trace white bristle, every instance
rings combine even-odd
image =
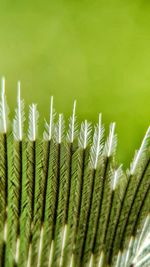
[[[2,91],[1,95],[2,103],[2,112],[3,126],[3,130],[5,134],[7,132],[7,128],[6,115],[6,107],[5,92],[5,79],[3,76],[2,81]]]

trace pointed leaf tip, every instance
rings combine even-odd
[[[28,136],[29,140],[34,141],[36,140],[38,127],[38,122],[39,114],[37,108],[37,104],[31,104],[31,106],[29,108],[29,125]]]
[[[134,157],[133,162],[132,161],[130,169],[130,173],[132,176],[135,172],[137,168],[138,164],[140,161],[143,154],[150,143],[150,128],[149,126],[144,137],[142,141],[141,145],[139,149],[136,153]]]
[[[91,161],[91,167],[96,170],[99,160],[101,154],[103,149],[104,144],[103,143],[104,132],[104,128],[102,124],[102,118],[101,114],[99,114],[97,126],[96,124],[95,129],[93,137],[93,143],[91,149],[90,157]]]
[[[0,115],[1,122],[0,129],[1,132],[5,133],[7,132],[8,120],[9,109],[8,109],[5,93],[5,79],[3,76],[2,81],[2,85],[1,96],[0,111],[1,114]]]
[[[105,145],[104,153],[106,157],[109,157],[116,151],[117,139],[115,132],[116,123],[114,122],[110,124],[109,133],[108,138]]]
[[[49,120],[50,118],[49,127],[49,140],[50,140],[52,135],[52,131],[53,117],[53,96],[51,96],[50,101],[50,116]]]
[[[81,123],[81,127],[78,141],[80,149],[81,148],[86,149],[87,146],[89,142],[91,135],[91,125],[86,119],[85,121]]]
[[[123,173],[122,168],[122,163],[114,172],[112,182],[112,190],[114,191],[115,190],[119,180],[121,177]]]

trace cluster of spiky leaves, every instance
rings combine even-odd
[[[150,164],[150,128],[148,129],[140,147],[135,156],[128,170],[124,172],[121,165],[117,165],[116,158],[117,137],[115,131],[115,123],[111,123],[108,137],[105,137],[105,131],[100,114],[98,124],[94,127],[87,121],[82,122],[81,126],[77,126],[75,111],[77,103],[74,103],[72,115],[69,120],[69,124],[65,125],[64,117],[61,113],[57,119],[53,107],[53,98],[51,98],[50,109],[50,121],[45,123],[45,130],[42,138],[37,137],[39,115],[36,104],[32,104],[29,108],[28,130],[25,132],[24,125],[25,120],[24,103],[20,96],[20,83],[18,83],[18,91],[17,106],[13,123],[13,127],[9,126],[9,111],[7,105],[5,93],[5,84],[3,79],[0,106],[0,267],[13,267],[102,267],[106,266],[119,267],[131,267],[150,266]]]

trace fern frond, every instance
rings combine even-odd
[[[93,181],[95,178],[95,171],[92,170],[88,167],[85,171],[83,183],[83,188],[81,202],[81,208],[78,226],[77,233],[76,242],[75,240],[74,261],[74,267],[76,263],[79,267],[80,265],[82,260],[83,254],[85,235],[87,227],[88,221],[89,212],[89,208],[91,200],[91,198],[93,187],[89,185],[92,185]]]
[[[23,204],[21,218],[21,231],[20,235],[21,243],[19,254],[19,261],[18,266],[26,266],[28,260],[30,244],[32,229],[32,224],[34,212],[34,205],[35,189],[36,169],[36,146],[35,142],[32,142],[28,140],[26,144],[26,178],[24,184],[24,190],[25,190],[24,194],[25,200],[24,198]]]
[[[69,207],[71,188],[72,171],[73,159],[73,155],[75,150],[75,146],[73,143],[77,135],[77,129],[75,112],[76,104],[76,100],[74,103],[72,116],[69,120],[69,127],[66,140],[64,144],[64,157],[63,161],[61,165],[63,165],[61,177],[60,182],[60,193],[59,198],[57,220],[55,238],[55,253],[52,265],[56,266],[58,263],[61,267],[63,263],[63,262],[65,243],[66,243],[66,239],[68,228],[68,219]]]
[[[80,135],[79,133],[78,144],[80,150],[81,150],[81,154],[79,151],[79,155],[81,155],[81,157],[81,159],[79,156],[79,179],[79,193],[78,197],[79,197],[78,201],[78,206],[77,217],[78,215],[77,228],[78,228],[79,221],[80,217],[81,208],[82,200],[83,189],[86,172],[89,164],[88,146],[90,142],[91,137],[91,133],[92,129],[91,128],[91,124],[86,121],[81,124]]]
[[[131,260],[129,261],[133,263],[130,263],[134,266],[139,263],[139,259],[143,258],[145,255],[146,250],[150,249],[150,237],[149,233],[150,229],[150,216],[148,213],[148,215],[144,221],[141,233],[138,234],[138,238],[135,238],[135,244],[134,255],[133,253]]]
[[[110,179],[112,188],[111,186],[111,189],[109,199],[108,208],[108,212],[106,220],[105,225],[103,236],[102,240],[101,238],[101,243],[103,247],[102,249],[105,251],[105,255],[107,255],[107,249],[106,240],[110,239],[111,234],[112,233],[108,231],[110,230],[109,228],[111,225],[111,215],[114,213],[116,204],[115,199],[115,192],[118,182],[119,184],[119,178],[120,180],[123,174],[122,167],[123,166],[119,166],[118,169],[114,170],[114,172],[113,173],[111,169],[110,172],[111,177]]]
[[[43,203],[44,195],[43,197],[44,189],[44,183],[43,183],[45,179],[44,165],[45,161],[45,151],[43,151],[43,143],[41,143],[38,139],[36,142],[36,165],[35,184],[34,203],[34,211],[32,223],[31,236],[31,241],[30,241],[32,245],[31,248],[31,256],[30,260],[31,262],[31,266],[36,266],[39,260],[38,258],[39,252],[39,246],[43,247],[42,246],[43,228],[43,217],[42,219],[43,213]]]
[[[48,266],[49,258],[50,254],[50,250],[52,242],[53,221],[54,215],[55,204],[54,201],[54,197],[56,193],[55,190],[55,186],[53,176],[53,170],[55,169],[56,159],[55,154],[56,156],[56,145],[54,141],[52,139],[51,144],[50,154],[51,164],[49,164],[48,178],[47,181],[47,189],[45,206],[45,210],[43,226],[44,226],[43,231],[43,235],[42,250],[41,254],[40,263],[42,266]]]
[[[47,188],[49,174],[50,164],[51,156],[50,158],[51,152],[51,139],[53,138],[54,128],[54,123],[55,113],[53,107],[53,97],[51,97],[50,104],[50,108],[49,125],[46,121],[45,126],[45,130],[43,136],[43,142],[42,142],[40,150],[38,154],[39,155],[38,160],[39,164],[39,170],[37,174],[36,192],[35,201],[35,209],[34,216],[32,241],[31,262],[32,265],[36,265],[40,263],[41,254],[43,242],[44,221],[46,200]]]
[[[15,163],[18,156],[16,149],[13,142],[12,136],[11,135],[8,141],[10,150],[9,151],[9,159],[11,159],[9,162],[9,171],[8,175],[9,179],[8,182],[8,211],[7,228],[6,247],[6,254],[10,253],[9,254],[9,257],[5,257],[5,265],[8,266],[13,267],[15,263],[16,243],[17,239],[18,223],[19,216],[18,211],[18,170]]]
[[[64,248],[62,263],[62,266],[70,265],[68,264],[73,264],[73,257],[72,253],[76,235],[77,227],[77,221],[79,218],[80,211],[79,210],[81,194],[80,190],[82,185],[81,186],[81,182],[82,170],[80,169],[85,160],[85,158],[83,159],[84,156],[81,150],[76,150],[72,156],[72,175],[70,189],[70,197],[68,209],[67,224],[66,240]]]
[[[119,256],[120,253],[119,261],[119,265],[118,266],[132,267],[141,266],[149,266],[149,262],[150,258],[149,253],[150,255],[150,238],[149,234],[150,228],[150,224],[149,215],[148,215],[145,220],[142,227],[142,231],[137,234],[136,238],[133,236],[131,236],[130,240],[129,240],[127,248],[122,252],[121,252],[117,255]],[[119,257],[117,257],[115,265],[112,266],[116,266],[118,263],[118,258]]]
[[[50,250],[52,242],[53,241],[55,247],[55,241],[54,241],[56,225],[57,213],[58,208],[58,204],[60,189],[61,169],[61,164],[62,152],[61,143],[64,137],[64,122],[62,114],[60,114],[59,117],[58,121],[55,127],[54,135],[53,148],[53,160],[50,173],[50,185],[49,189],[47,193],[46,206],[45,221],[46,219],[45,227],[43,235],[43,246],[41,258],[41,265],[43,266],[47,266],[48,262],[49,262]],[[47,235],[49,236],[49,240],[47,240]],[[53,259],[53,254],[52,257]]]
[[[53,236],[54,242],[54,250],[52,256],[52,266],[58,266],[63,263],[61,263],[62,259],[61,254],[64,252],[62,252],[65,242],[65,236],[66,236],[65,232],[67,231],[67,227],[65,227],[65,223],[67,219],[66,209],[66,205],[68,200],[68,190],[69,192],[68,183],[68,177],[66,171],[67,167],[67,157],[70,155],[67,155],[67,146],[61,141],[65,141],[61,139],[60,154],[60,160],[59,165],[60,170],[59,171],[59,177],[58,192],[56,205],[54,221],[55,222],[54,229],[54,238]],[[63,120],[62,122],[62,126],[64,125]],[[62,136],[63,138],[63,133],[64,129],[62,132]],[[60,138],[58,138],[59,142]]]
[[[93,266],[96,266],[98,262],[100,254],[102,251],[105,233],[106,231],[107,219],[109,215],[111,196],[111,169],[114,168],[114,159],[116,151],[117,139],[117,137],[115,133],[115,123],[112,123],[110,126],[109,134],[104,147],[103,156],[103,162],[104,160],[103,167],[102,175],[101,180],[102,178],[101,191],[100,198],[98,206],[98,213],[96,223],[96,230],[94,238],[92,251],[94,255],[94,261]]]
[[[89,225],[90,214],[92,210],[92,205],[93,195],[95,187],[96,174],[97,172],[96,170],[100,153],[102,152],[103,144],[102,145],[103,135],[104,131],[102,126],[101,125],[101,116],[99,116],[99,122],[96,128],[95,127],[95,131],[93,139],[93,143],[90,154],[90,161],[88,165],[89,165],[87,169],[86,175],[84,179],[83,188],[82,198],[81,209],[82,210],[81,215],[79,219],[79,225],[75,250],[75,260],[79,265],[83,260],[84,251],[86,244],[86,239],[88,231]],[[96,151],[96,149],[98,145],[98,149]]]
[[[126,202],[126,204],[124,208],[124,212],[127,211],[125,214],[124,227],[122,223],[122,232],[120,240],[120,244],[119,245],[121,249],[124,246],[127,235],[128,226],[130,226],[130,222],[132,224],[135,220],[135,210],[136,212],[140,209],[141,201],[142,203],[141,197],[143,200],[143,196],[149,192],[150,184],[148,181],[147,183],[147,171],[149,164],[150,160],[149,159],[145,166],[143,171],[142,171],[141,175],[138,180],[137,183],[136,182],[133,188],[133,185],[132,184],[129,188],[129,191],[127,195],[128,202]],[[130,191],[131,189],[132,191],[132,197],[129,197]],[[135,188],[134,192],[133,189],[135,187]],[[138,218],[137,218],[138,220],[140,219]],[[145,200],[145,197],[144,198]]]
[[[114,242],[113,250],[114,252],[120,249],[122,250],[122,246],[124,245],[125,239],[126,226],[127,226],[131,213],[134,203],[136,203],[137,194],[139,189],[142,185],[145,175],[146,172],[149,165],[149,156],[147,156],[148,151],[149,137],[149,128],[143,140],[139,150],[139,155],[141,155],[135,158],[137,158],[135,162],[139,165],[139,171],[136,175],[136,171],[134,175],[129,172],[127,174],[127,183],[124,183],[124,188],[120,207],[119,212],[119,216],[116,225],[114,233],[114,237],[113,239],[115,243]],[[131,171],[136,170],[135,166]],[[141,157],[142,157],[142,161],[139,161]],[[144,149],[143,148],[147,147],[147,149],[142,150]],[[111,257],[111,251],[110,253],[110,259]],[[131,166],[133,165],[132,163]]]
[[[24,139],[26,135],[24,124],[25,119],[24,110],[24,103],[20,96],[20,82],[18,82],[18,89],[17,106],[10,137],[8,134],[8,110],[6,102],[4,81],[3,79],[0,106],[0,266],[7,267],[29,267],[33,266],[42,267],[131,267],[142,266],[150,267],[150,210],[149,206],[150,192],[150,126],[148,129],[139,149],[136,153],[130,167],[125,173],[122,169],[122,165],[116,164],[116,157],[117,137],[115,131],[115,123],[111,124],[107,140],[104,139],[104,127],[99,114],[99,121],[92,132],[92,125],[86,120],[81,123],[79,135],[75,112],[76,108],[76,101],[74,102],[72,115],[69,119],[68,129],[65,133],[65,122],[62,114],[59,115],[57,123],[55,123],[55,114],[53,106],[53,97],[51,97],[49,123],[45,123],[45,129],[42,140],[38,136],[38,123],[39,115],[36,104],[32,104],[29,109],[29,124],[26,142]]]
[[[13,161],[13,168],[12,179],[11,184],[12,182],[12,188],[14,196],[14,200],[13,198],[14,204],[15,214],[16,218],[14,222],[14,228],[16,228],[16,236],[14,236],[16,245],[15,253],[16,255],[16,251],[20,248],[18,248],[18,244],[20,236],[20,220],[22,204],[22,182],[23,176],[22,178],[23,169],[22,162],[23,158],[22,151],[22,141],[18,142],[14,141]]]
[[[16,213],[18,217],[17,227],[16,246],[16,255],[15,259],[16,265],[18,262],[19,255],[20,237],[20,219],[21,215],[22,205],[23,178],[23,164],[24,160],[23,153],[23,133],[25,118],[24,106],[24,102],[21,98],[20,93],[20,82],[18,82],[18,89],[17,104],[17,108],[15,111],[15,118],[13,122],[13,126],[14,146],[14,155],[13,166],[14,170],[13,174],[14,176],[13,180],[15,184],[15,192],[14,194],[16,198]]]
[[[73,163],[72,168],[72,176],[70,196],[68,216],[68,224],[66,238],[66,242],[64,250],[64,255],[63,259],[62,266],[66,266],[66,264],[70,264],[73,266],[75,258],[74,257],[73,252],[79,221],[81,209],[81,206],[83,187],[86,166],[89,161],[88,152],[88,147],[90,139],[91,131],[91,125],[86,121],[81,124],[80,134],[78,139],[79,149],[74,153],[72,163]],[[70,261],[71,258],[71,263]]]
[[[5,228],[7,228],[7,214],[8,196],[8,143],[6,134],[2,134],[1,132],[0,137],[0,266],[1,266],[4,259],[5,249]]]
[[[18,142],[13,140],[13,148],[12,155],[13,159],[12,164],[12,173],[10,177],[10,189],[9,187],[10,192],[13,197],[8,204],[8,231],[11,237],[10,233],[12,226],[11,222],[13,221],[13,226],[14,230],[13,235],[10,241],[11,241],[11,248],[9,248],[13,250],[14,255],[16,255],[16,257],[14,257],[14,261],[18,261],[18,255],[20,240],[20,220],[22,208],[22,194],[23,174],[24,170],[23,169],[24,156],[23,155],[23,146],[22,141]],[[9,245],[9,241],[8,239],[8,243]],[[16,262],[12,263],[15,264],[15,263]]]
[[[67,223],[68,221],[69,204],[70,200],[71,184],[72,173],[73,159],[73,155],[76,149],[73,143],[77,135],[78,128],[76,122],[76,117],[75,113],[76,109],[76,100],[74,103],[72,116],[71,117],[69,121],[69,129],[67,135],[66,153],[66,175],[65,180],[66,178],[65,184],[66,182],[66,187],[64,187],[64,191],[65,189],[67,193],[64,205],[65,214],[64,223]],[[65,191],[64,192],[65,194]]]
[[[112,175],[111,183],[110,200],[111,207],[110,212],[108,217],[107,222],[109,222],[107,227],[105,227],[105,240],[103,248],[105,253],[105,259],[108,263],[109,265],[109,258],[111,251],[112,247],[113,249],[114,239],[114,235],[117,219],[118,221],[120,206],[121,206],[120,193],[120,188],[122,188],[122,183],[127,180],[125,180],[125,175],[123,171],[122,170],[122,166],[121,166],[117,169],[118,171],[116,172],[115,170],[114,173],[116,175]]]
[[[43,151],[45,151],[43,158],[43,172],[44,170],[43,179],[45,180],[41,180],[41,187],[43,188],[43,192],[41,188],[41,196],[43,196],[43,199],[41,199],[42,213],[42,223],[44,222],[45,210],[46,201],[47,187],[48,180],[49,174],[50,164],[51,156],[50,158],[51,152],[51,141],[53,137],[54,131],[54,126],[55,112],[53,106],[53,97],[51,97],[50,104],[50,111],[49,122],[49,126],[47,123],[45,126],[46,130],[45,131],[45,135],[44,133],[43,138],[45,141],[43,144]],[[47,134],[46,132],[47,129]]]
[[[35,104],[32,104],[29,108],[29,120],[28,135],[28,139],[26,145],[26,180],[24,184],[25,190],[25,194],[26,198],[23,204],[21,220],[22,224],[21,235],[20,239],[21,239],[22,244],[20,248],[19,257],[19,261],[18,266],[25,266],[31,253],[31,243],[30,245],[32,231],[34,214],[35,204],[35,189],[36,179],[37,151],[37,142],[36,144],[38,125],[38,119],[39,115]],[[26,230],[26,232],[23,236],[23,230]]]
[[[58,266],[62,264],[62,254],[63,252],[66,239],[67,226],[66,217],[67,216],[66,211],[66,201],[68,196],[67,187],[67,178],[68,178],[66,174],[66,157],[67,153],[66,148],[62,143],[61,146],[61,151],[60,170],[59,190],[57,209],[56,222],[54,237],[54,252],[52,256],[52,266]]]
[[[100,197],[102,188],[102,178],[101,180],[102,175],[102,171],[104,166],[102,161],[100,166],[95,170],[93,171],[93,175],[90,177],[93,184],[93,186],[91,194],[91,198],[89,204],[89,206],[87,210],[88,212],[87,216],[87,220],[84,237],[82,252],[82,264],[86,266],[87,265],[88,266],[89,265],[91,261],[91,256],[92,258],[92,266],[93,264],[93,250],[95,237],[97,229],[98,219],[99,215],[98,214],[99,205],[100,201]],[[89,184],[90,188],[92,184]],[[87,185],[88,187],[88,183],[89,183],[88,181]]]
[[[20,221],[20,241],[19,252],[18,267],[24,266],[22,267],[24,267],[27,265],[28,253],[30,240],[31,228],[31,212],[30,198],[31,200],[29,176],[30,170],[29,165],[30,167],[29,160],[28,161],[29,154],[28,150],[29,148],[28,142],[22,142],[22,146],[23,156],[22,162],[23,160],[22,185],[22,203]]]
[[[88,242],[92,243],[93,239],[93,233],[95,230],[94,226],[96,222],[93,222],[93,219],[91,220],[93,224],[92,227],[92,232],[90,229],[90,217],[94,216],[95,219],[96,210],[93,210],[93,205],[95,205],[97,210],[97,206],[94,204],[97,203],[97,199],[98,198],[94,199],[95,191],[97,195],[97,191],[100,185],[100,181],[99,180],[97,184],[97,179],[98,173],[97,169],[99,165],[102,167],[102,163],[100,159],[102,154],[103,148],[104,127],[102,126],[101,119],[101,113],[99,116],[99,121],[96,127],[95,126],[95,130],[93,138],[93,143],[90,152],[89,170],[91,174],[85,183],[85,192],[88,191],[89,197],[85,195],[86,196],[84,202],[85,200],[85,209],[87,210],[84,216],[86,216],[84,219],[86,223],[85,230],[85,231],[82,242],[83,242],[82,246],[82,250],[81,261],[88,261],[87,258],[90,257],[91,252],[90,249],[90,245],[88,248],[88,252],[89,253],[85,252],[87,245]],[[87,185],[88,186],[90,187],[88,189]]]
[[[31,104],[33,105],[29,107],[29,121],[28,136],[29,142],[28,140],[27,149],[27,164],[28,162],[29,166],[27,166],[27,171],[29,171],[27,175],[30,183],[31,189],[30,195],[31,194],[30,202],[32,209],[31,213],[31,217],[33,220],[34,208],[34,200],[35,192],[36,166],[36,142],[38,127],[38,122],[39,114],[38,112],[35,104]]]
[[[148,169],[147,173],[146,173],[142,183],[138,190],[137,195],[136,199],[135,197],[135,202],[132,204],[131,202],[131,211],[129,215],[127,216],[129,217],[128,221],[126,225],[126,230],[125,228],[124,234],[127,241],[130,236],[134,236],[135,237],[137,233],[137,229],[138,231],[141,229],[143,220],[148,214],[149,212],[149,206],[150,188],[150,183],[149,181],[150,173],[148,173],[148,171],[150,171],[148,167]]]

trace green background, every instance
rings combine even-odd
[[[0,1],[0,76],[4,75],[6,79],[7,92],[9,105],[13,109],[16,103],[16,84],[18,79],[21,79],[22,90],[22,94],[25,99],[27,106],[33,101],[37,103],[41,115],[40,120],[40,130],[42,130],[43,120],[44,117],[48,118],[50,94],[54,96],[56,110],[59,112],[64,112],[67,119],[71,111],[73,100],[77,98],[77,113],[80,121],[85,118],[91,121],[96,122],[99,112],[102,112],[104,121],[107,128],[111,121],[116,121],[117,125],[118,140],[118,158],[126,164],[128,164],[132,157],[135,149],[138,147],[149,123],[150,113],[150,2],[145,0],[128,1],[120,0],[109,1],[105,0],[94,1],[94,0],[43,1],[15,1]]]

